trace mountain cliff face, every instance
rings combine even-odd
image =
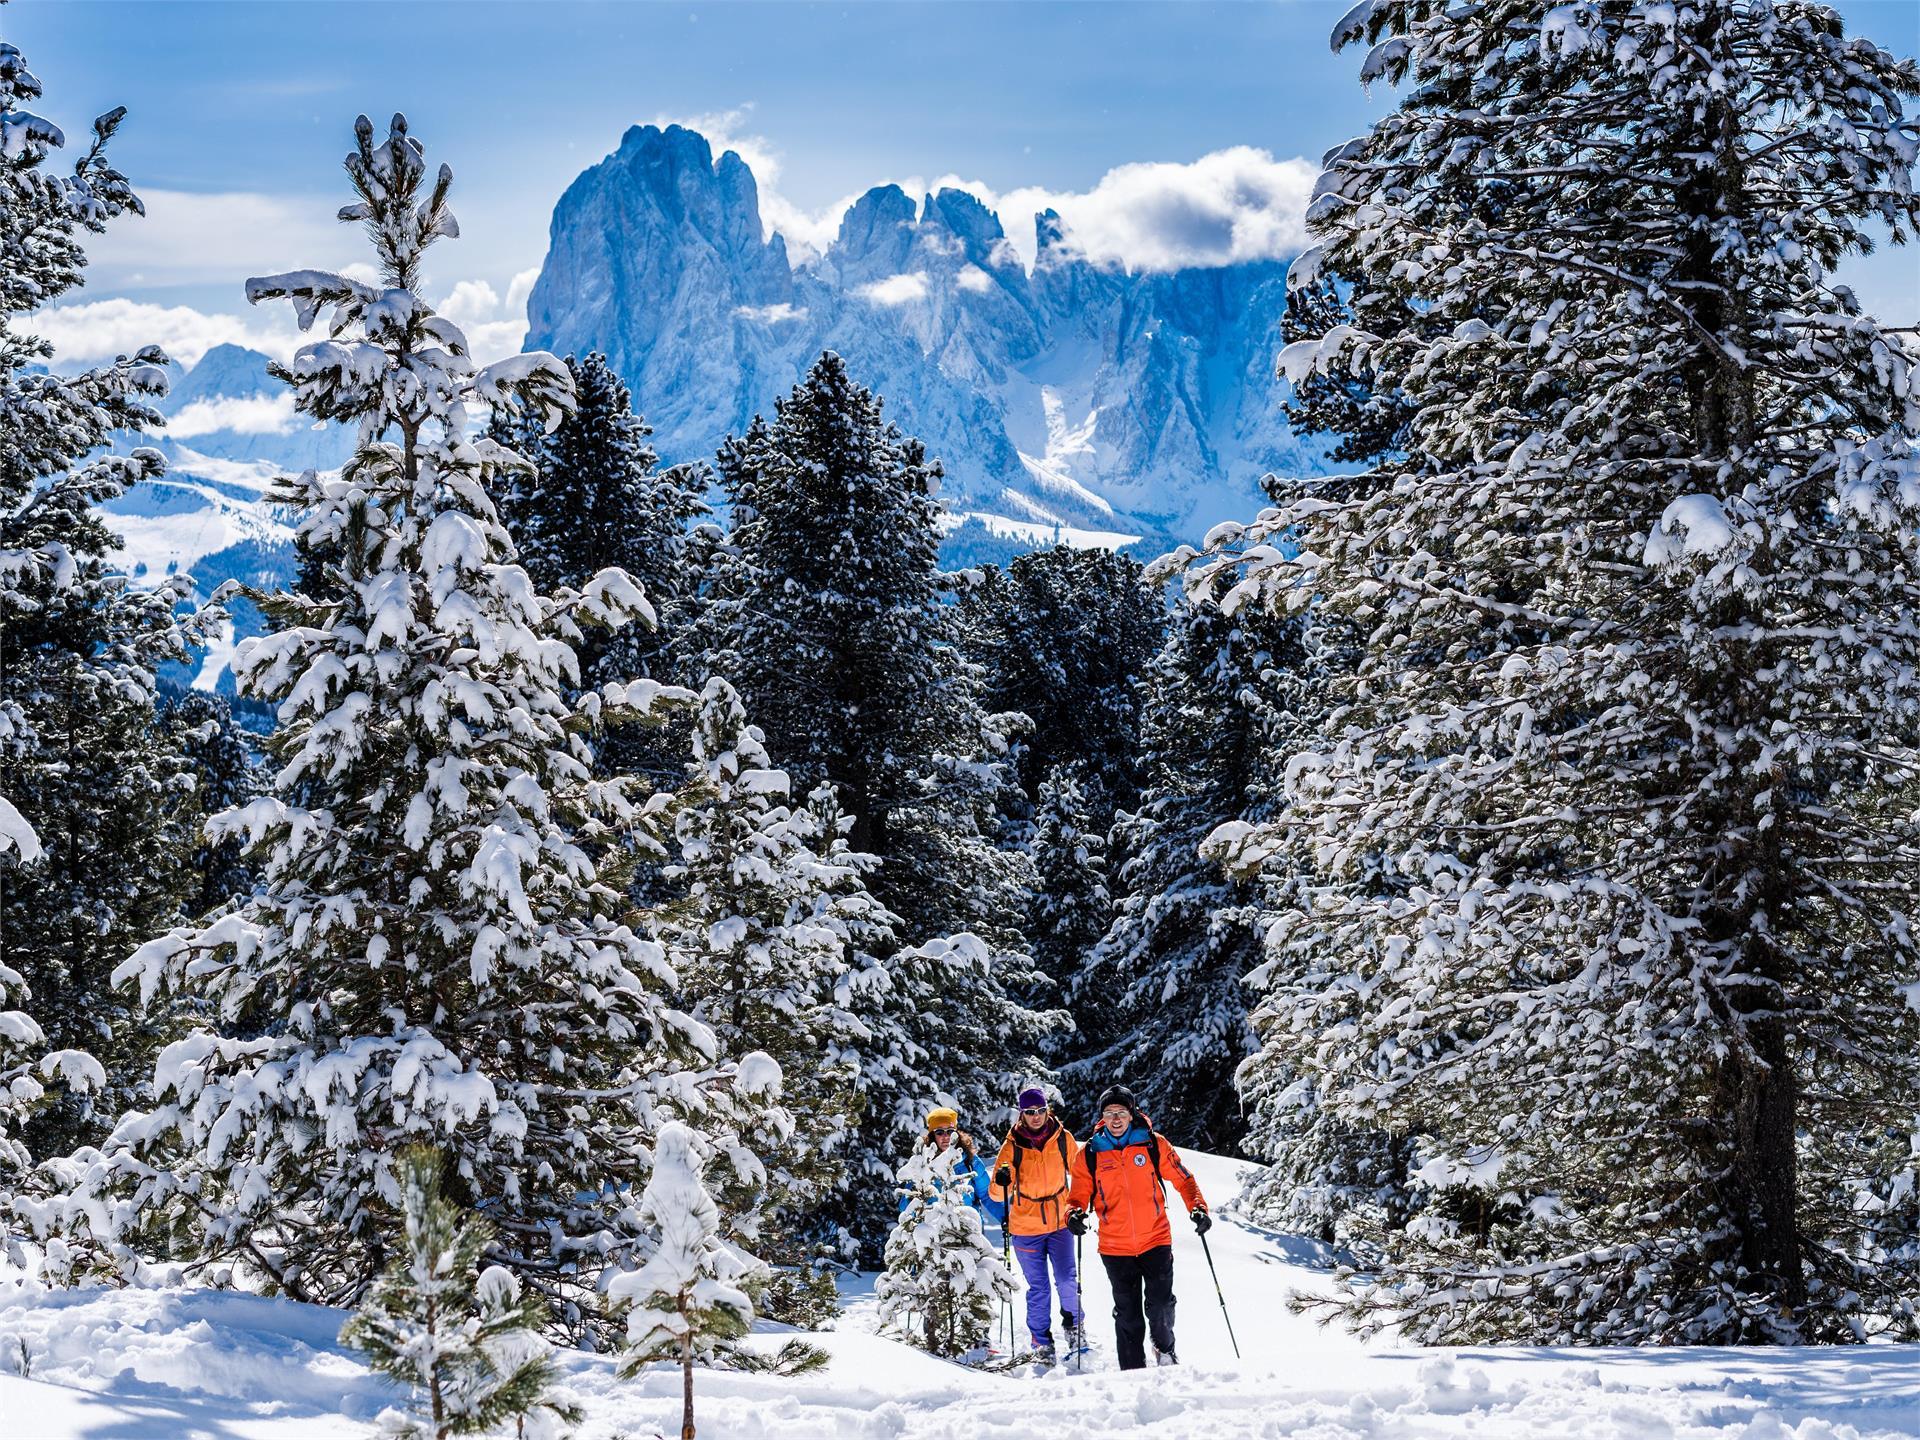
[[[856,378],[883,396],[890,417],[944,463],[948,508],[1011,540],[1152,544],[1194,537],[1215,521],[1258,508],[1260,475],[1320,473],[1321,454],[1292,435],[1280,410],[1287,386],[1272,373],[1285,292],[1284,261],[1139,275],[1089,263],[1051,210],[1036,217],[1037,259],[1029,271],[1006,238],[1000,217],[970,193],[949,188],[916,201],[895,185],[871,189],[851,206],[825,255],[794,269],[779,235],[765,239],[752,172],[733,152],[714,158],[704,137],[678,126],[630,128],[617,151],[575,180],[554,210],[548,256],[529,300],[528,348],[578,353],[598,348],[629,383],[664,459],[705,457],[788,389],[822,348],[841,352]]]

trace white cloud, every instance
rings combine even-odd
[[[996,286],[993,278],[985,271],[975,265],[967,265],[956,273],[955,282],[958,287],[969,292],[985,294],[989,292]]]
[[[1036,243],[1030,218],[1050,207],[1059,212],[1071,243],[1091,260],[1137,271],[1165,271],[1191,267],[1211,267],[1292,256],[1307,246],[1303,216],[1319,168],[1300,158],[1277,159],[1267,150],[1242,145],[1211,153],[1191,163],[1139,162],[1113,168],[1088,192],[1025,187],[998,194],[983,183],[947,176],[934,184],[969,190],[1000,213],[1011,243],[1025,264],[1032,265]]]
[[[229,431],[242,434],[289,434],[300,422],[290,389],[276,393],[193,401],[169,419],[165,431],[170,437],[184,439],[217,431]]]
[[[487,364],[519,352],[527,334],[523,300],[539,270],[517,272],[508,286],[508,300],[503,302],[497,290],[486,279],[459,280],[435,307],[437,313],[461,326],[476,364]],[[517,306],[514,300],[517,291],[521,297]]]
[[[464,326],[492,318],[501,305],[499,294],[483,278],[459,281],[437,307],[438,313],[460,325]]]
[[[541,266],[536,265],[520,271],[513,276],[509,284],[505,302],[506,309],[514,315],[524,315],[527,302],[541,272]]]
[[[135,352],[144,345],[157,344],[172,358],[189,368],[216,344],[231,343],[259,350],[277,358],[287,358],[299,341],[283,307],[257,315],[242,316],[205,312],[186,306],[165,306],[119,298],[51,307],[33,314],[27,327],[54,344],[56,365],[63,367],[96,363]]]
[[[860,287],[856,293],[871,302],[886,306],[899,306],[923,299],[928,291],[928,279],[926,273],[917,271],[897,275]]]
[[[1211,153],[1189,163],[1137,162],[1110,169],[1089,191],[1070,191],[1028,186],[1000,192],[982,182],[949,174],[929,183],[919,175],[894,180],[913,198],[948,187],[970,190],[1001,215],[1010,252],[995,253],[992,261],[1032,267],[1037,249],[1032,217],[1049,208],[1059,211],[1071,244],[1093,261],[1139,271],[1165,271],[1290,257],[1306,247],[1303,213],[1320,168],[1301,158],[1279,159],[1264,149],[1241,145]],[[772,141],[751,131],[752,105],[724,111],[655,119],[656,125],[679,124],[705,135],[717,155],[731,148],[750,166],[757,182],[764,231],[783,235],[795,257],[823,254],[837,234],[842,217],[861,191],[813,211],[780,193],[783,154]]]
[[[111,223],[103,235],[88,238],[89,280],[92,288],[116,288],[134,283],[152,286],[187,284],[231,285],[237,297],[246,277],[305,267],[343,269],[366,248],[360,227],[343,225],[334,219],[340,200],[311,195],[244,192],[195,193],[138,186],[146,216],[125,216]]]
[[[805,307],[797,307],[786,301],[762,306],[736,306],[733,312],[734,316],[769,325],[805,318],[809,312]]]

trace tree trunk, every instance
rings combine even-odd
[[[683,1414],[680,1440],[695,1440],[693,1360],[693,1349],[690,1335],[683,1337],[682,1346],[683,1390]]]

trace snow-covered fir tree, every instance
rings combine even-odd
[[[29,1010],[8,1007],[32,1003],[20,974],[0,963],[0,1258],[20,1274],[31,1269],[33,1258],[21,1244],[24,1232],[45,1230],[45,1183],[35,1172],[37,1162],[23,1134],[27,1121],[57,1096],[91,1096],[105,1087],[107,1077],[99,1061],[84,1050],[49,1050],[45,1033]]]
[[[1302,434],[1337,436],[1327,458],[1337,465],[1371,461],[1406,450],[1416,404],[1404,395],[1381,387],[1370,373],[1341,369],[1301,374],[1293,386],[1293,397],[1283,406],[1294,429]],[[1353,313],[1339,282],[1332,275],[1314,274],[1305,266],[1291,287],[1279,334],[1283,343],[1324,336],[1338,326],[1353,323]],[[1417,316],[1399,317],[1403,327],[1420,323]],[[1340,487],[1316,482],[1316,494]]]
[[[782,1270],[767,1312],[784,1321],[818,1320],[820,1305],[833,1306],[831,1278],[821,1273],[807,1284],[810,1263],[832,1245],[832,1216],[840,1207],[858,1108],[862,1050],[873,1034],[859,1019],[853,976],[861,962],[850,950],[881,915],[854,867],[820,853],[841,837],[822,833],[819,812],[789,803],[789,777],[772,764],[732,685],[716,676],[704,688],[693,726],[687,781],[663,819],[666,883],[677,893],[651,916],[651,933],[663,944],[677,979],[676,1002],[712,1031],[725,1055],[762,1051],[778,1062],[786,1078],[780,1101],[783,1114],[756,1123],[754,1149],[767,1171],[745,1197],[721,1191],[735,1225],[762,1258]]]
[[[550,1345],[540,1332],[546,1321],[546,1304],[509,1271],[485,1261],[495,1239],[487,1222],[463,1211],[445,1195],[442,1159],[432,1148],[418,1145],[401,1153],[397,1177],[402,1224],[391,1263],[340,1333],[341,1344],[364,1355],[370,1368],[408,1389],[407,1403],[383,1411],[377,1419],[378,1433],[399,1440],[451,1440],[456,1437],[513,1434],[520,1440],[560,1439],[582,1416],[579,1407],[559,1388]]]
[[[265,789],[266,779],[252,754],[255,742],[236,721],[231,703],[221,696],[195,690],[171,696],[161,714],[173,741],[193,770],[195,783],[186,819],[198,842],[185,859],[191,886],[182,907],[189,918],[200,918],[251,891],[255,874],[242,858],[242,842],[234,836],[214,841],[203,834],[205,819],[240,805]]]
[[[132,945],[178,917],[187,831],[178,817],[191,774],[155,722],[154,664],[182,656],[184,636],[172,613],[189,583],[179,578],[148,592],[133,589],[109,561],[118,545],[98,506],[165,468],[156,450],[103,453],[114,430],[154,429],[161,421],[145,402],[166,391],[165,357],[156,347],[74,375],[44,373],[54,351],[26,328],[33,313],[82,284],[83,238],[142,205],[104,152],[126,113],[118,108],[94,121],[91,140],[67,174],[49,168],[66,141],[59,127],[30,109],[43,92],[17,48],[0,42],[0,479],[0,852],[0,967],[19,976],[53,1045],[97,1051],[109,1078],[106,1098],[75,1093],[39,1097],[31,1147],[41,1159],[101,1134],[151,1062],[153,1032],[109,986],[109,973]]]
[[[1017,746],[1016,771],[1026,796],[1037,804],[1046,778],[1064,765],[1077,766],[1095,824],[1104,832],[1116,809],[1131,809],[1138,803],[1140,782],[1140,681],[1162,641],[1166,618],[1161,598],[1135,559],[1116,552],[1059,547],[1016,558],[1002,571],[989,567],[979,582],[959,593],[966,652],[984,671],[983,701],[992,712],[1021,712],[1033,722]]]
[[[530,460],[533,469],[506,476],[498,500],[498,510],[536,587],[544,593],[582,586],[607,567],[619,567],[643,587],[659,623],[585,636],[578,654],[586,684],[646,677],[665,681],[690,678],[694,663],[683,651],[691,633],[686,614],[700,580],[689,530],[709,512],[704,497],[710,476],[704,464],[681,464],[662,469],[647,439],[652,430],[632,409],[628,388],[598,352],[564,359],[573,381],[574,409],[549,432],[540,420],[507,406],[496,414],[490,434]],[[668,748],[643,732],[610,734],[601,744],[601,769],[608,774],[634,770],[661,775]]]
[[[1015,1284],[999,1253],[984,1234],[979,1211],[970,1203],[972,1177],[959,1167],[961,1152],[957,1144],[942,1151],[922,1142],[900,1169],[898,1192],[907,1200],[886,1246],[885,1271],[875,1283],[880,1322],[936,1356],[957,1357],[986,1343],[1000,1304],[1014,1294]]]
[[[1034,867],[1034,882],[1027,926],[1037,967],[1065,991],[1109,927],[1113,905],[1108,876],[1106,830],[1086,792],[1100,786],[1082,783],[1083,767],[1061,764],[1041,781],[1030,841]]]
[[[733,506],[739,594],[727,613],[732,652],[716,661],[736,681],[773,757],[805,788],[830,781],[854,820],[852,844],[883,862],[872,883],[883,902],[909,922],[911,940],[969,929],[1003,948],[1010,970],[1020,965],[1024,877],[1017,859],[994,850],[1005,799],[1007,740],[982,707],[977,676],[958,654],[954,616],[939,594],[937,463],[883,418],[880,399],[853,381],[840,357],[828,351],[777,406],[772,424],[760,420],[722,449],[717,468]]]
[[[979,672],[960,655],[953,607],[942,601],[937,563],[937,466],[883,418],[879,400],[852,380],[840,358],[829,351],[776,407],[776,418],[727,443],[717,465],[734,508],[732,579],[707,616],[713,632],[729,637],[714,663],[736,682],[774,760],[802,787],[830,783],[851,823],[850,848],[878,858],[867,884],[896,920],[894,938],[912,953],[879,956],[890,972],[887,1025],[925,1055],[942,1091],[963,1102],[1004,1103],[999,1087],[1035,1070],[1045,1034],[1065,1023],[1064,1014],[1030,1007],[1048,988],[1032,964],[1022,930],[1032,866],[1025,851],[998,843],[1014,806],[1005,723],[982,706]]]
[[[1260,617],[1233,621],[1206,607],[1181,607],[1149,672],[1144,703],[1145,790],[1139,810],[1117,818],[1112,846],[1120,896],[1111,923],[1074,979],[1072,1000],[1088,1042],[1081,1057],[1061,1070],[1071,1104],[1088,1104],[1108,1084],[1126,1084],[1156,1122],[1199,1148],[1234,1151],[1245,1128],[1231,1076],[1252,1045],[1244,978],[1262,959],[1257,890],[1199,853],[1202,843],[1220,824],[1258,814],[1266,798],[1262,764],[1282,715],[1283,669],[1297,660],[1287,627]]]
[[[1847,1340],[1876,1331],[1918,1336],[1916,1256],[1875,1219],[1909,1172],[1920,1045],[1913,907],[1915,750],[1920,389],[1914,354],[1832,276],[1877,226],[1913,235],[1916,67],[1846,33],[1837,11],[1796,0],[1448,7],[1375,2],[1341,20],[1334,44],[1371,44],[1363,75],[1406,84],[1400,109],[1330,156],[1308,218],[1318,248],[1299,267],[1351,278],[1353,321],[1285,347],[1288,374],[1357,374],[1416,401],[1406,454],[1345,500],[1313,497],[1222,535],[1192,580],[1231,613],[1295,609],[1363,625],[1367,642],[1315,744],[1293,757],[1273,822],[1232,833],[1224,848],[1275,877],[1310,876],[1271,935],[1283,979],[1266,1001],[1293,1066],[1337,1118],[1417,1138],[1421,1182],[1481,1194],[1385,1236],[1385,1268],[1349,1282],[1345,1307],[1366,1325],[1399,1319],[1413,1338],[1637,1343]]]
[[[680,1366],[683,1391],[682,1440],[695,1440],[694,1371],[696,1365],[722,1365],[800,1373],[825,1363],[825,1354],[800,1342],[789,1342],[770,1360],[738,1345],[755,1318],[751,1289],[764,1276],[759,1261],[727,1243],[720,1235],[720,1210],[703,1179],[704,1166],[693,1131],[675,1121],[662,1127],[656,1144],[651,1174],[640,1203],[640,1217],[652,1233],[652,1248],[643,1266],[612,1281],[609,1298],[624,1308],[627,1326],[621,1373],[630,1375],[650,1364],[665,1362]]]
[[[646,617],[645,596],[617,569],[545,597],[521,569],[489,498],[490,483],[523,460],[468,429],[468,408],[515,399],[557,415],[569,402],[569,373],[553,356],[526,353],[476,371],[461,332],[420,300],[422,252],[455,229],[447,168],[433,174],[400,115],[383,140],[363,116],[346,166],[358,197],[341,216],[365,224],[382,283],[308,270],[249,281],[251,299],[289,298],[304,326],[331,310],[327,333],[279,369],[304,415],[359,426],[359,446],[342,473],[289,479],[273,495],[299,516],[299,534],[332,550],[329,596],[253,595],[277,626],[235,658],[241,692],[278,706],[273,791],[212,820],[212,837],[244,836],[263,883],[240,908],[145,944],[118,972],[147,995],[164,990],[203,1006],[210,1023],[167,1047],[155,1068],[153,1109],[124,1118],[101,1154],[80,1157],[76,1216],[105,1244],[184,1243],[201,1263],[230,1260],[299,1298],[351,1303],[381,1270],[398,1234],[396,1154],[424,1142],[442,1154],[453,1199],[487,1215],[497,1232],[487,1258],[514,1271],[570,1327],[593,1324],[600,1272],[628,1264],[641,1230],[633,1209],[655,1124],[725,1102],[729,1071],[705,1029],[667,1005],[672,976],[659,945],[634,933],[622,893],[601,880],[585,846],[637,823],[628,783],[595,778],[588,732],[616,714],[641,715],[677,698],[652,680],[576,694],[579,627]]]

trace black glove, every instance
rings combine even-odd
[[[994,1185],[1004,1190],[1010,1186],[1012,1173],[1008,1166],[1002,1165],[995,1170],[993,1177]]]
[[[1087,1215],[1085,1211],[1075,1209],[1069,1212],[1067,1218],[1067,1227],[1071,1233],[1077,1236],[1085,1235],[1087,1228]]]
[[[1203,1235],[1211,1228],[1211,1218],[1209,1212],[1203,1208],[1196,1208],[1191,1213],[1191,1218],[1196,1234]]]

